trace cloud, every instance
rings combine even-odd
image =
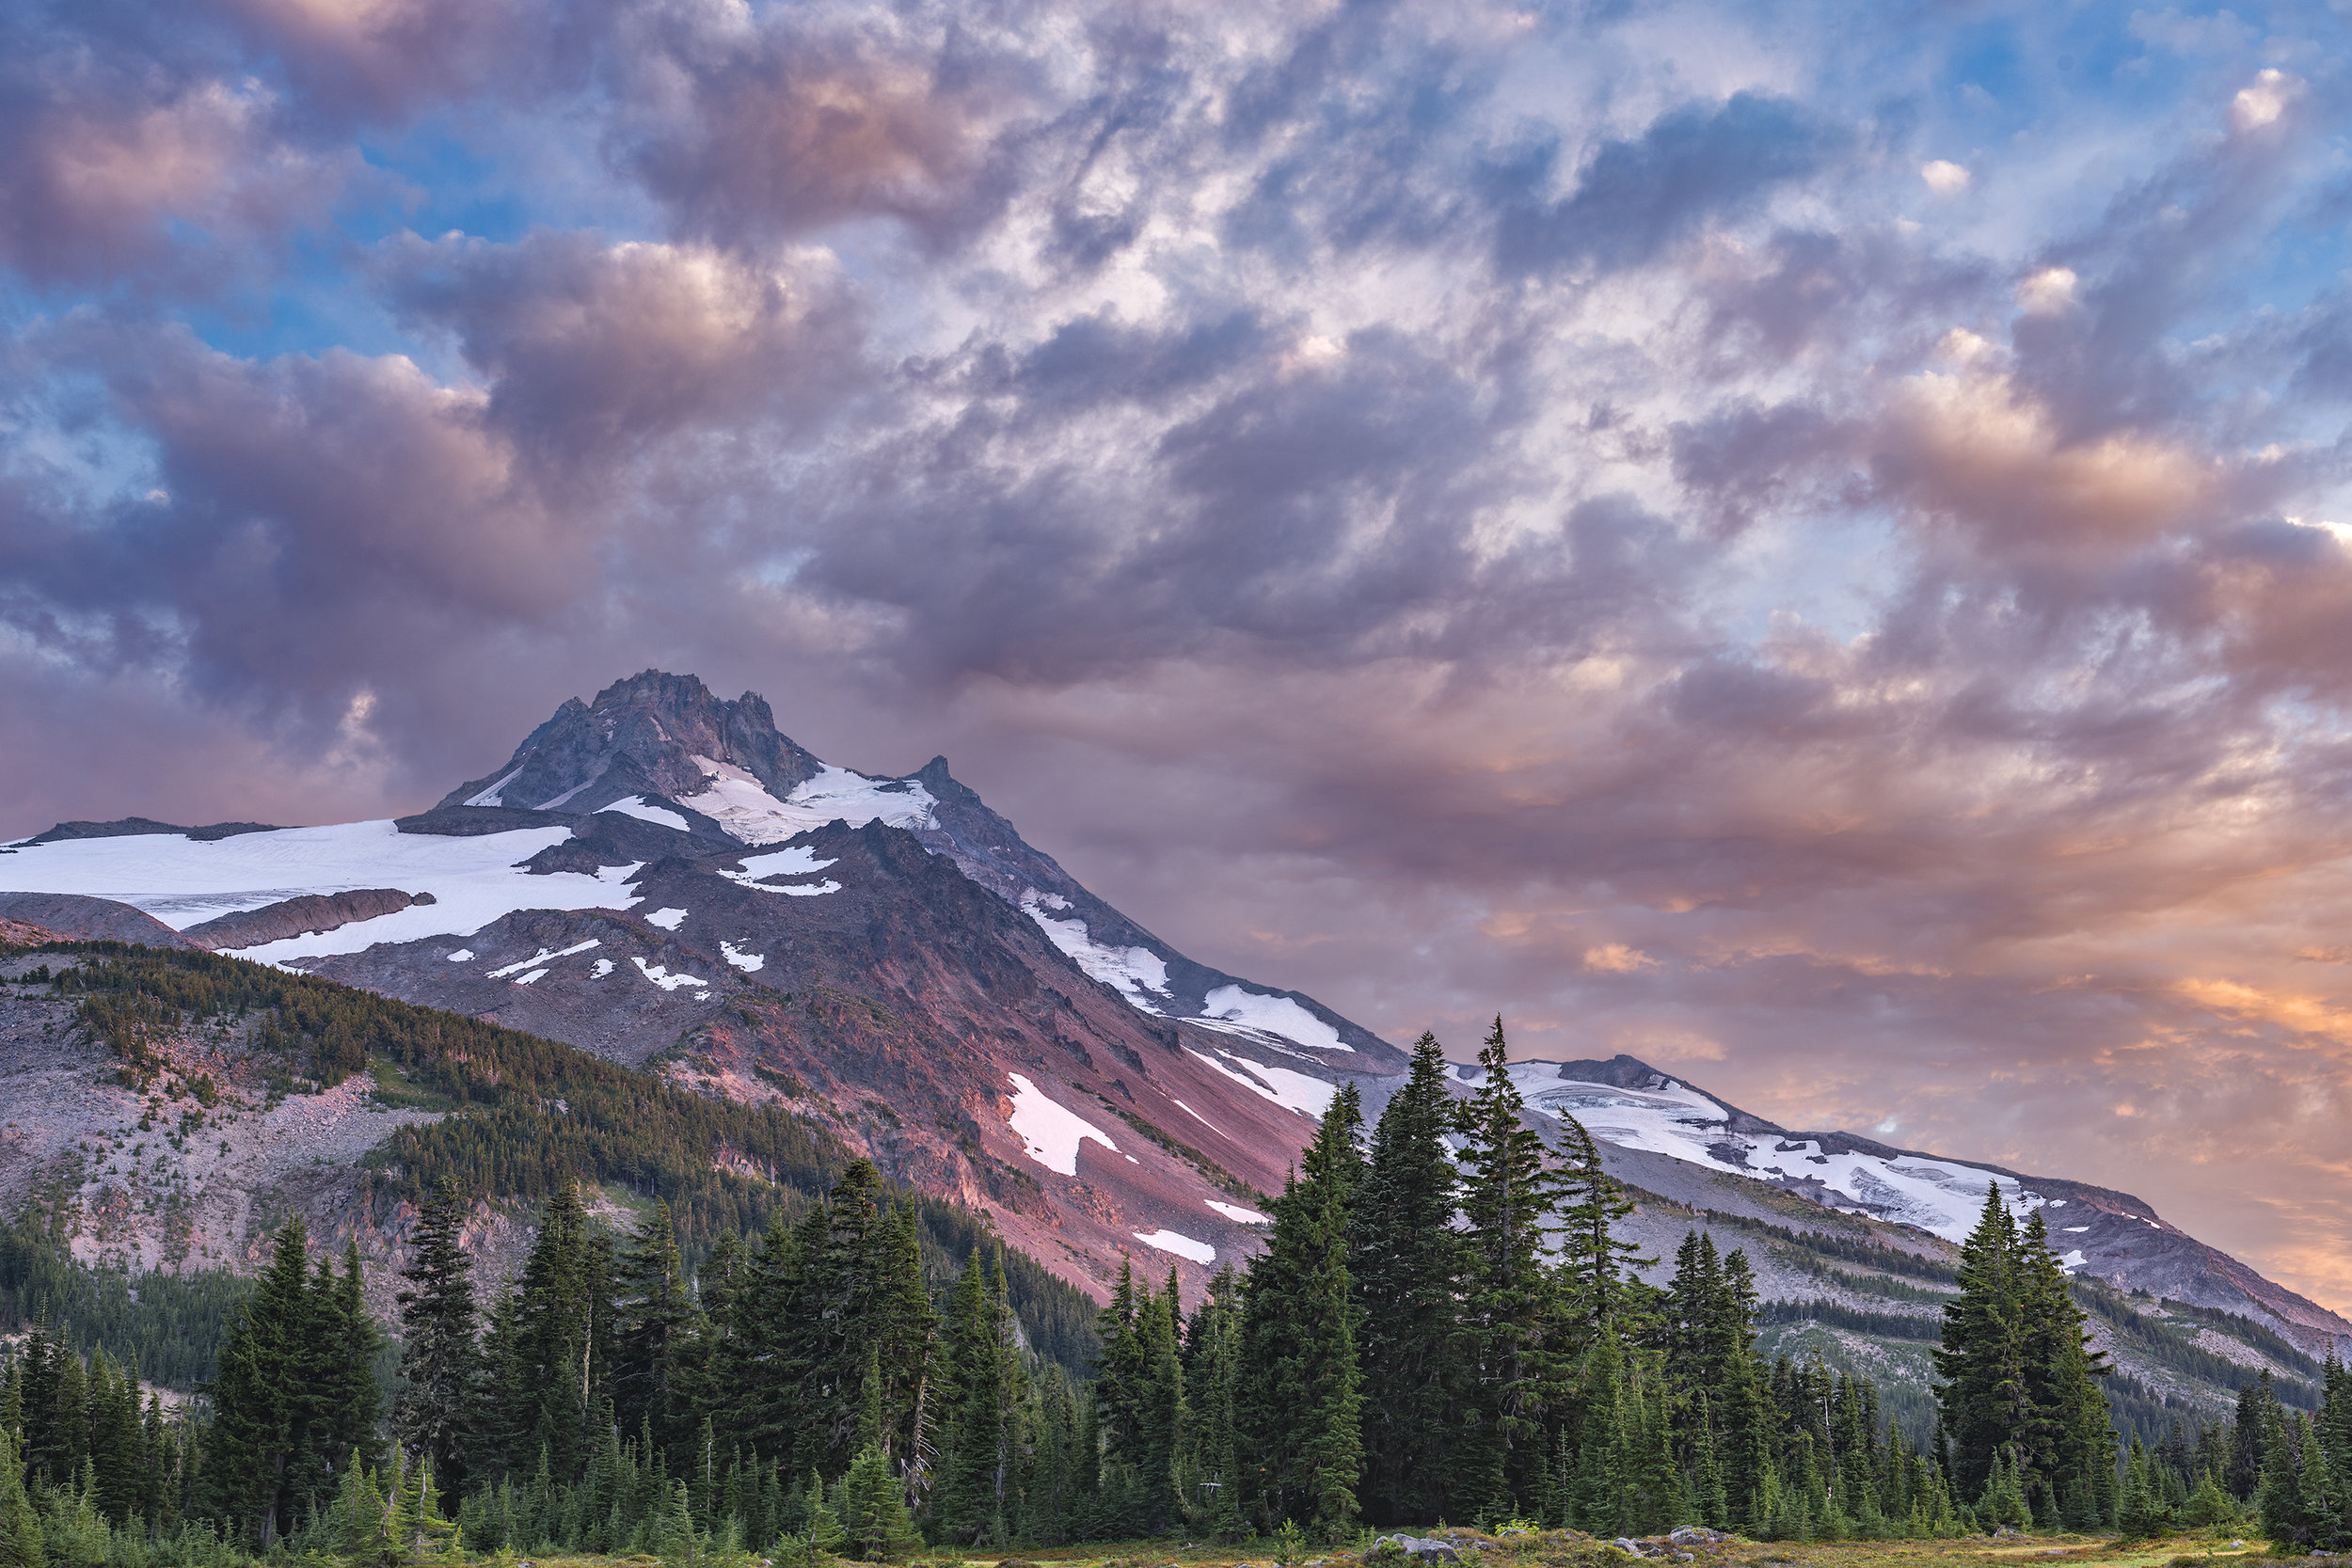
[[[282,103],[268,87],[200,50],[114,48],[93,15],[91,32],[26,7],[0,24],[0,262],[36,286],[132,282],[211,291],[230,276],[275,270],[257,251],[322,217],[327,205],[361,177],[363,162],[351,149],[306,147],[284,135]]]
[[[1497,176],[1499,184],[1524,192],[1504,206],[1499,231],[1499,262],[1507,271],[1531,271],[1565,262],[1617,267],[1644,261],[1703,223],[1751,212],[1775,186],[1814,173],[1843,137],[1786,100],[1742,91],[1719,106],[1692,104],[1661,118],[1636,138],[1606,141],[1579,173],[1572,194],[1557,201],[1530,200],[1553,176],[1553,150],[1545,147]]]
[[[1973,177],[1967,167],[1947,160],[1930,160],[1920,166],[1920,176],[1932,192],[1940,196],[1955,195],[1969,188]]]
[[[691,234],[745,245],[862,218],[895,218],[936,246],[971,231],[1011,195],[1018,130],[1031,110],[1030,69],[970,28],[911,12],[887,22],[879,12],[850,25],[775,18],[647,30],[647,57],[620,63],[638,81],[634,113],[614,131],[616,154]]]

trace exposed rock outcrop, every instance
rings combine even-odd
[[[331,895],[295,896],[254,910],[228,914],[186,927],[181,934],[189,944],[214,950],[245,948],[297,936],[333,930],[351,923],[376,918],[416,905],[435,902],[431,893],[411,894],[398,889],[362,889]]]

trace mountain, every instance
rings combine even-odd
[[[944,758],[899,778],[829,766],[782,734],[756,694],[723,702],[693,678],[649,672],[563,705],[503,762],[421,813],[394,821],[200,833],[141,820],[42,833],[0,857],[0,886],[41,895],[19,919],[77,932],[205,946],[530,1031],[731,1100],[790,1106],[910,1184],[987,1213],[1009,1240],[1090,1290],[1104,1290],[1123,1248],[1174,1267],[1191,1285],[1252,1248],[1261,1212],[1341,1080],[1397,1073],[1402,1053],[1310,997],[1198,964],[1095,896],[951,776]]]
[[[2092,1317],[2091,1329],[2124,1376],[2110,1394],[2155,1439],[2174,1414],[2220,1415],[2235,1388],[2266,1369],[2296,1400],[2313,1388],[2325,1357],[2352,1355],[2352,1322],[2265,1278],[2245,1263],[2169,1225],[2140,1198],[2087,1183],[1900,1148],[1845,1132],[1790,1131],[1626,1054],[1607,1060],[1515,1061],[1507,1069],[1537,1129],[1552,1139],[1571,1116],[1600,1144],[1606,1167],[1640,1196],[1628,1231],[1661,1262],[1647,1273],[1661,1283],[1676,1246],[1692,1227],[1711,1232],[1720,1249],[1746,1247],[1769,1304],[1767,1347],[1861,1369],[1916,1400],[1932,1380],[1927,1353],[1938,1337],[1959,1243],[1976,1225],[1990,1185],[2022,1216],[2039,1211]],[[1465,1095],[1485,1080],[1486,1069],[1467,1064],[1453,1070]]]
[[[909,775],[871,775],[826,763],[781,733],[758,695],[722,701],[692,677],[648,672],[562,705],[504,759],[415,816],[309,828],[75,822],[1,849],[0,917],[68,934],[228,952],[563,1041],[713,1099],[785,1110],[923,1192],[977,1213],[1044,1266],[1100,1297],[1124,1251],[1178,1272],[1188,1290],[1254,1250],[1260,1213],[1340,1082],[1358,1082],[1375,1117],[1406,1064],[1398,1050],[1309,996],[1199,964],[1083,887],[935,760]],[[2077,1277],[2115,1295],[2104,1330],[2150,1394],[2210,1405],[2259,1364],[2293,1380],[2331,1344],[2352,1351],[2352,1325],[2173,1227],[2127,1194],[1826,1132],[1790,1132],[1627,1055],[1607,1061],[1520,1062],[1510,1069],[1540,1130],[1576,1115],[1641,1200],[1634,1229],[1662,1258],[1692,1225],[1750,1249],[1768,1296],[1794,1314],[1774,1332],[1848,1360],[1902,1361],[1921,1388],[1940,1282],[1990,1183],[2044,1216]],[[356,1159],[395,1124],[297,1097],[262,1149],[248,1212],[270,1210],[269,1182]],[[1461,1067],[1455,1085],[1467,1096],[1483,1069]],[[113,1202],[90,1173],[85,1201]]]

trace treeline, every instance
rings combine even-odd
[[[185,1391],[211,1378],[228,1322],[252,1289],[252,1281],[225,1269],[140,1275],[135,1287],[125,1274],[81,1265],[28,1214],[0,1228],[0,1329],[12,1332],[42,1324],[44,1334],[85,1356],[103,1345],[121,1365],[147,1382]]]
[[[186,1404],[170,1411],[102,1348],[86,1356],[40,1322],[0,1370],[0,1562],[14,1568],[145,1568],[224,1562],[231,1541],[267,1551],[297,1520],[315,1523],[342,1479],[380,1452],[383,1400],[374,1367],[383,1341],[365,1307],[356,1248],[339,1271],[328,1258],[312,1264],[297,1220],[278,1232],[270,1264],[231,1314],[214,1376],[203,1385],[211,1419],[199,1423]]]
[[[699,1268],[721,1242],[756,1235],[804,1212],[848,1164],[846,1153],[825,1129],[773,1105],[753,1106],[706,1098],[552,1040],[324,980],[213,954],[129,948],[114,943],[56,944],[86,961],[45,977],[58,994],[79,996],[78,1020],[139,1075],[155,1076],[154,1040],[187,1026],[221,1025],[281,1066],[280,1083],[328,1086],[376,1063],[392,1063],[419,1100],[462,1113],[399,1131],[365,1159],[377,1212],[447,1190],[541,1205],[577,1180],[610,1184],[668,1204],[686,1259]],[[1030,1345],[1069,1370],[1083,1369],[1094,1347],[1091,1302],[1024,1254],[1006,1259],[1009,1298]],[[975,1215],[937,1199],[915,1198],[927,1278],[942,1284],[985,1234]],[[52,1318],[78,1323],[81,1314],[58,1308]]]

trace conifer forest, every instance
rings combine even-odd
[[[2106,1364],[2038,1213],[2020,1220],[1994,1190],[1962,1254],[1934,1362],[1940,1386],[1930,1430],[1908,1432],[1868,1378],[1757,1352],[1761,1309],[1747,1254],[1693,1228],[1658,1287],[1622,1231],[1632,1202],[1573,1118],[1557,1151],[1532,1132],[1508,1073],[1490,1069],[1467,1101],[1450,1093],[1438,1042],[1422,1037],[1406,1084],[1368,1128],[1352,1086],[1337,1095],[1271,1213],[1263,1253],[1192,1299],[1129,1262],[1088,1335],[1056,1318],[1032,1263],[973,1227],[950,1258],[936,1216],[862,1161],[843,1162],[813,1202],[755,1207],[705,1177],[650,1203],[633,1227],[599,1226],[581,1194],[601,1146],[575,1128],[569,1176],[534,1165],[536,1237],[511,1287],[485,1292],[459,1241],[487,1164],[444,1122],[395,1180],[428,1176],[389,1336],[369,1315],[357,1246],[333,1254],[288,1222],[257,1280],[178,1287],[223,1325],[198,1398],[167,1406],[137,1375],[190,1347],[118,1301],[111,1341],[40,1310],[0,1375],[0,1568],[157,1568],[262,1558],[316,1563],[642,1553],[672,1560],[895,1561],[946,1547],[999,1553],[1143,1539],[1360,1544],[1369,1530],[1445,1522],[1638,1538],[1691,1524],[1762,1541],[1939,1539],[2009,1529],[2154,1536],[2187,1525],[2237,1523],[2301,1550],[2352,1546],[2352,1373],[2328,1362],[2314,1411],[2282,1402],[2266,1375],[2245,1384],[2233,1419],[2119,1442]],[[49,1279],[42,1303],[92,1305],[42,1274],[37,1215],[10,1233],[0,1287]],[[308,1070],[387,1047],[312,1020]],[[100,984],[98,1011],[135,1068],[139,1004]],[[638,1123],[690,1142],[706,1112],[660,1101]],[[820,1152],[745,1120],[732,1134],[812,1162]],[[508,1160],[527,1147],[520,1103],[493,1124]],[[1499,1070],[1507,1053],[1499,1020],[1479,1060]]]

